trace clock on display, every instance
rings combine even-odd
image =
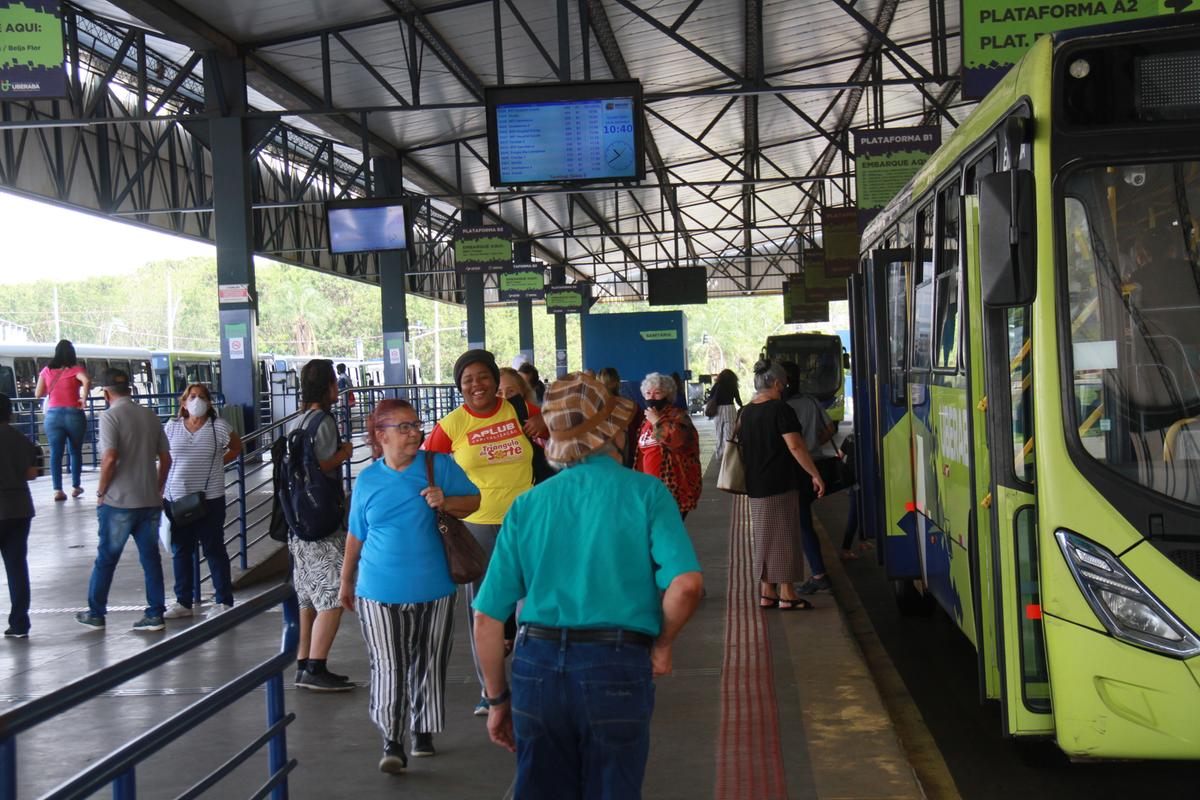
[[[633,157],[633,149],[628,143],[616,142],[608,145],[605,150],[605,158],[609,167],[615,170],[623,172],[627,171],[632,165]]]

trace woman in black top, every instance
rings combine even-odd
[[[825,488],[817,468],[805,445],[800,424],[794,411],[781,398],[786,386],[786,373],[778,363],[761,360],[754,367],[755,397],[742,410],[739,425],[754,540],[754,570],[760,585],[760,607],[785,610],[810,609],[812,605],[797,595],[794,583],[804,578],[803,558],[798,536],[804,517],[811,519],[811,500],[823,495]],[[797,465],[808,475],[797,482]]]
[[[9,425],[12,409],[10,397],[0,392],[0,555],[4,560],[11,605],[8,628],[4,632],[5,638],[27,638],[29,630],[30,587],[27,562],[27,542],[34,510],[32,499],[27,483],[38,476],[42,451],[22,433]]]
[[[737,375],[731,370],[725,369],[718,374],[712,387],[706,406],[706,416],[714,419],[717,440],[715,452],[715,457],[719,465],[722,458],[725,444],[732,436],[736,420],[735,402],[738,408],[744,406],[739,391]]]

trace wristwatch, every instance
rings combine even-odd
[[[490,708],[492,706],[498,706],[508,702],[511,697],[511,692],[508,687],[496,697],[484,697]]]

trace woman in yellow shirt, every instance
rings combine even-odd
[[[533,451],[530,441],[523,430],[516,410],[510,401],[497,396],[500,374],[493,354],[486,350],[473,349],[460,356],[454,367],[454,380],[464,397],[464,404],[440,419],[424,445],[425,450],[450,454],[481,492],[479,509],[463,520],[490,558],[504,517],[515,498],[533,485]],[[481,697],[473,712],[479,717],[488,713],[483,677],[475,650],[471,604],[482,579],[478,583],[465,585],[466,603],[472,655],[480,685]]]

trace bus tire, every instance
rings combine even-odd
[[[898,610],[902,616],[911,617],[921,617],[930,615],[936,606],[936,602],[932,595],[919,590],[913,580],[907,579],[892,580],[894,594]]]

